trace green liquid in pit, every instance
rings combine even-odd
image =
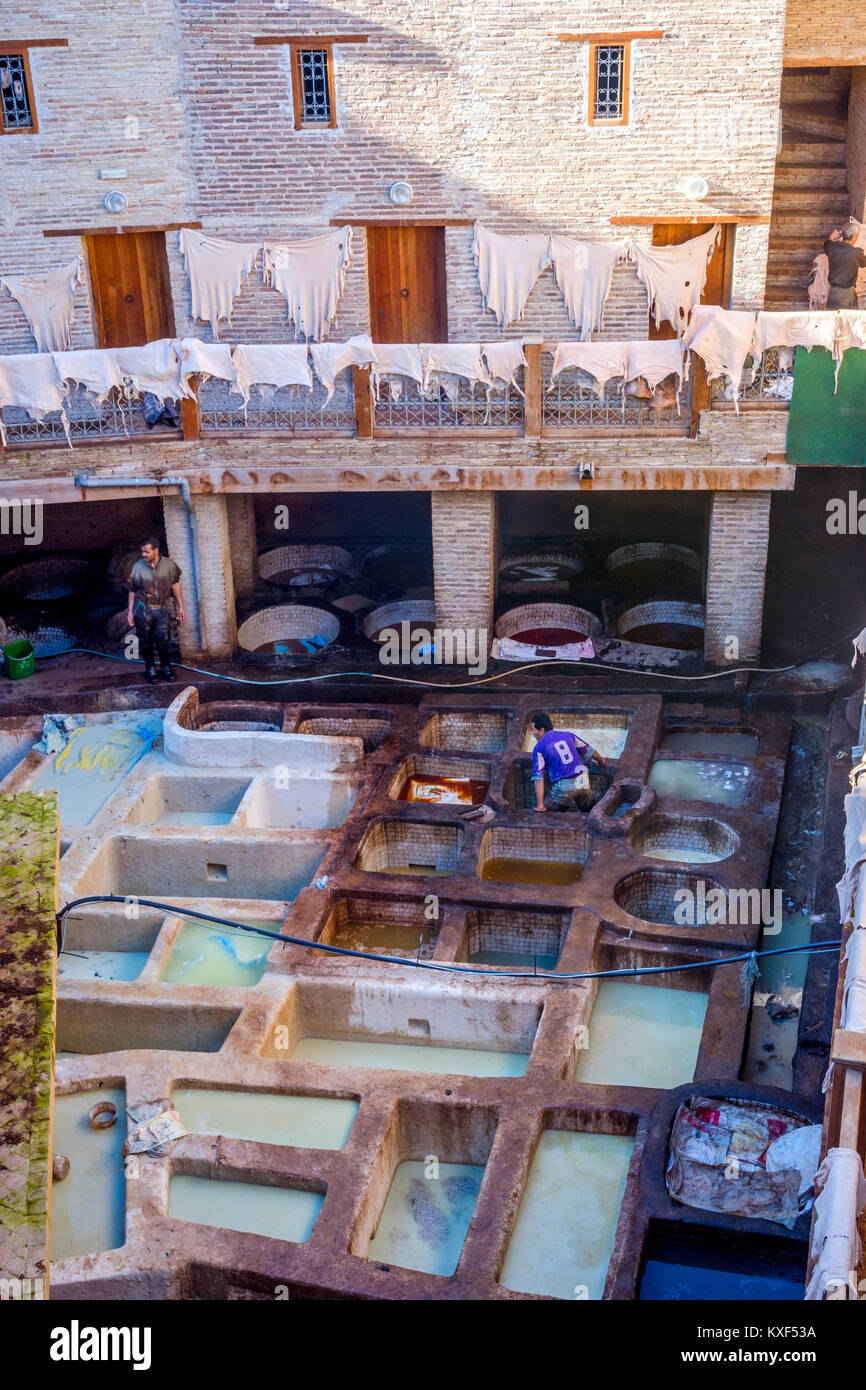
[[[178,1088],[173,1091],[172,1104],[185,1128],[191,1133],[215,1135],[264,1143],[339,1151],[345,1146],[358,1109],[358,1102],[343,1099],[195,1088]]]
[[[542,1134],[525,1186],[499,1283],[510,1290],[572,1300],[577,1297],[601,1300],[634,1142],[629,1136],[548,1130]]]
[[[693,1080],[709,996],[702,993],[607,979],[600,984],[584,1044],[579,1053],[575,1079],[579,1083],[636,1086],[670,1089]]]
[[[291,1061],[335,1066],[401,1070],[409,1072],[477,1076],[523,1076],[529,1059],[528,1054],[415,1043],[399,1043],[360,1039],[348,1040],[308,1037],[300,1040],[291,1055]]]
[[[182,1175],[170,1179],[168,1218],[273,1238],[294,1243],[304,1243],[309,1240],[324,1199],[322,1194],[295,1189]]]
[[[470,955],[469,959],[472,964],[489,965],[503,967],[548,970],[554,970],[558,958],[556,954],[534,956],[526,953],[492,950],[487,950]]]
[[[71,1161],[68,1178],[52,1181],[50,1219],[52,1261],[119,1248],[124,1242],[125,1220],[125,1181],[122,1148],[126,1138],[125,1091],[121,1088],[108,1088],[54,1097],[54,1155],[64,1155]],[[100,1101],[110,1101],[116,1106],[118,1119],[112,1127],[100,1130],[91,1127],[88,1110]]]
[[[483,880],[512,883],[532,884],[543,886],[565,886],[578,883],[584,866],[580,863],[495,856],[487,859],[480,870],[479,875]]]
[[[166,983],[242,987],[257,984],[264,971],[268,952],[273,944],[270,940],[242,930],[208,926],[193,921],[181,925],[159,978]],[[272,921],[248,923],[275,932],[280,925]]]
[[[376,1229],[367,1251],[367,1259],[446,1277],[452,1275],[457,1266],[485,1170],[479,1165],[438,1163],[436,1177],[428,1176],[431,1167],[422,1161],[406,1161],[397,1168]]]

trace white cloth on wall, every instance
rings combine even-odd
[[[53,357],[60,381],[82,387],[102,402],[111,390],[123,387],[123,377],[119,369],[113,351],[100,349],[87,349],[71,352],[54,352]]]
[[[492,383],[482,359],[480,343],[468,344],[421,344],[423,390],[427,395],[435,384],[440,384],[452,400],[456,393],[455,378],[464,378],[474,385],[478,381],[489,387]]]
[[[839,358],[848,348],[866,348],[866,310],[838,310],[837,314],[835,355]]]
[[[184,338],[181,342],[181,375],[183,380],[192,375],[221,379],[234,384],[237,380],[230,345],[223,343],[207,343],[195,338]]]
[[[181,377],[181,347],[178,340],[165,338],[141,346],[107,349],[113,356],[120,374],[129,383],[133,396],[146,391],[162,401],[190,396],[190,390]]]
[[[287,344],[271,345],[243,344],[235,347],[232,358],[240,391],[246,404],[249,400],[251,385],[257,385],[265,398],[275,390],[288,385],[300,385],[312,389],[313,381],[308,359],[307,344]]]
[[[694,308],[698,306],[706,283],[708,266],[721,235],[721,226],[717,223],[707,232],[678,245],[654,246],[632,240],[628,245],[628,254],[635,264],[636,274],[647,290],[650,308],[656,327],[666,320],[681,334]]]
[[[607,383],[612,379],[623,378],[623,390],[627,371],[629,344],[623,341],[601,341],[597,342],[568,342],[556,344],[549,390],[553,390],[556,379],[563,370],[573,368],[588,374],[592,379],[594,390],[598,396],[603,397]]]
[[[815,1185],[819,1195],[815,1201],[810,1246],[810,1253],[814,1261],[812,1273],[805,1291],[805,1300],[820,1300],[828,1293],[838,1296],[841,1290],[847,1287],[853,1300],[858,1297],[856,1279],[862,1251],[857,1228],[857,1218],[866,1203],[866,1183],[859,1154],[853,1149],[834,1148],[829,1150],[816,1175]]]
[[[603,328],[604,312],[611,288],[614,267],[626,254],[626,244],[622,242],[598,244],[580,241],[552,234],[550,238],[551,254],[557,283],[564,297],[568,313],[583,339],[589,339],[591,333]]]
[[[346,225],[324,234],[288,243],[266,243],[264,247],[264,282],[278,290],[286,300],[289,320],[294,324],[295,332],[308,340],[320,340],[326,337],[344,290],[346,274],[351,259],[352,227]]]
[[[846,965],[840,1019],[840,1028],[852,1031],[866,1031],[866,930],[862,927],[855,927],[850,936],[846,948],[844,958]]]
[[[681,340],[677,339],[667,340],[646,340],[629,342],[626,379],[630,383],[642,377],[652,390],[669,376],[675,374],[680,387],[687,370],[687,364]]]
[[[746,360],[751,351],[755,325],[755,313],[750,311],[732,311],[711,305],[698,305],[694,310],[688,326],[683,335],[683,345],[697,354],[704,361],[709,381],[724,376],[729,380],[735,406],[738,410],[739,391]]]
[[[52,355],[28,353],[0,356],[0,409],[9,406],[22,408],[36,421],[41,421],[48,413],[59,412],[68,438],[68,425],[65,410],[65,392]],[[0,415],[0,438],[6,444],[6,433]]]
[[[832,311],[761,311],[757,313],[752,349],[753,356],[758,359],[770,348],[779,348],[780,365],[790,366],[793,360],[795,347],[800,346],[810,349],[814,346],[821,346],[834,354],[836,337],[836,314]]]
[[[844,798],[845,822],[844,842],[845,848],[845,870],[842,878],[836,886],[839,904],[840,922],[844,925],[851,921],[861,925],[855,914],[855,902],[861,877],[861,869],[866,863],[866,784],[859,784]]]
[[[491,384],[491,389],[500,391],[511,385],[520,395],[524,394],[515,379],[515,373],[526,364],[522,340],[503,340],[482,345],[481,350],[483,360],[488,372]]]
[[[239,243],[209,236],[193,229],[183,228],[179,236],[179,249],[184,258],[191,289],[191,317],[210,324],[214,338],[218,339],[220,321],[230,324],[233,300],[240,293],[245,277],[252,272],[261,243]]]
[[[49,271],[28,275],[3,276],[0,283],[16,299],[25,315],[40,352],[66,351],[70,348],[74,306],[75,289],[82,281],[82,259],[79,255],[69,263]]]
[[[474,229],[473,252],[478,271],[482,297],[485,307],[493,312],[500,326],[505,327],[521,318],[528,298],[539,275],[550,263],[550,238],[548,234],[502,235],[476,223]]]
[[[402,393],[404,377],[413,380],[421,386],[423,382],[422,358],[420,344],[385,344],[375,343],[376,360],[373,364],[371,379],[371,384],[375,397],[379,400],[382,382],[387,386],[392,400],[397,400]]]
[[[316,343],[309,345],[315,372],[327,389],[326,401],[330,400],[334,392],[336,376],[347,367],[354,365],[361,367],[372,365],[376,359],[376,351],[368,334],[357,335],[342,343]]]

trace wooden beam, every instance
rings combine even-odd
[[[189,384],[194,394],[192,398],[180,398],[180,409],[181,433],[184,441],[197,441],[200,437],[200,411],[196,384],[190,380]]]
[[[27,40],[7,41],[0,41],[0,54],[17,54],[23,50],[35,48],[68,47],[70,41],[66,38],[43,38]]]
[[[305,34],[288,36],[280,35],[254,37],[253,42],[254,46],[268,47],[273,46],[296,46],[312,49],[329,45],[350,44],[362,44],[367,43],[369,37],[365,34]]]
[[[659,29],[624,32],[573,33],[556,33],[555,37],[561,42],[588,42],[598,44],[621,44],[640,39],[663,39],[666,31]]]
[[[373,403],[371,395],[370,380],[370,368],[355,365],[352,369],[356,434],[357,438],[372,438],[374,431]]]
[[[524,433],[527,438],[540,438],[542,430],[542,376],[541,363],[542,345],[538,343],[525,343],[524,348],[526,363],[524,374]]]
[[[839,1130],[838,1147],[858,1149],[860,1129],[863,1073],[852,1068],[846,1068],[844,1073]]]
[[[703,209],[701,214],[697,213],[691,216],[672,216],[663,212],[653,215],[622,215],[612,216],[608,219],[611,225],[654,225],[658,223],[670,223],[680,225],[686,225],[697,222],[731,224],[769,224],[772,217],[768,214],[715,214]]]
[[[202,229],[202,221],[186,221],[167,224],[141,225],[117,225],[76,228],[56,228],[43,230],[43,236],[47,238],[117,234],[156,232],[167,232],[186,228],[191,229]]]
[[[334,217],[330,219],[329,226],[342,226],[346,225],[361,227],[372,226],[383,227],[424,226],[458,227],[474,225],[475,218],[431,217],[408,217],[399,219],[372,214],[367,216],[355,217]]]

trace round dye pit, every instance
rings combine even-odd
[[[29,641],[37,658],[49,657],[69,651],[76,643],[76,637],[63,622],[58,621],[56,615],[49,612],[28,612],[13,615],[4,622],[0,619],[0,630],[3,645],[17,641]]]
[[[654,815],[648,820],[643,820],[631,833],[631,843],[636,852],[646,857],[685,863],[704,863],[717,862],[728,858],[739,848],[740,837],[724,822],[708,817],[680,817],[668,815]]]
[[[418,548],[408,548],[398,545],[389,544],[376,547],[367,554],[361,564],[362,577],[387,591],[399,591],[433,585],[433,564],[432,553]]]
[[[339,634],[340,624],[336,616],[323,609],[301,605],[280,605],[260,610],[249,617],[238,627],[238,644],[246,651],[264,655],[293,655],[297,656],[314,655],[331,644]]]
[[[613,899],[623,911],[640,920],[660,925],[702,929],[708,925],[702,906],[706,907],[707,897],[720,885],[708,879],[686,871],[645,869],[629,874],[616,886]],[[692,895],[686,899],[683,890]]]
[[[660,600],[639,605],[628,610],[622,614],[617,623],[617,635],[635,643],[681,650],[695,650],[703,647],[704,627],[704,611],[702,605],[682,602]]]
[[[62,599],[81,593],[93,583],[93,574],[89,562],[74,558],[56,557],[31,561],[12,567],[0,580],[0,588],[4,597],[28,603]]]
[[[617,548],[605,559],[605,568],[616,581],[642,590],[663,586],[679,591],[692,591],[698,587],[702,569],[701,557],[694,551],[684,546],[661,542],[640,542]]]
[[[495,627],[496,636],[538,647],[553,647],[585,641],[587,637],[599,637],[602,632],[602,623],[590,611],[572,605],[552,603],[523,605],[510,610],[499,619]]]
[[[586,552],[575,546],[571,551],[550,550],[526,551],[503,556],[500,565],[500,579],[507,590],[514,592],[530,592],[544,589],[552,585],[559,591],[563,591],[570,581],[582,573],[586,566],[587,560]]]
[[[328,585],[352,573],[353,563],[350,552],[338,546],[296,544],[277,547],[258,556],[259,578],[270,584],[282,587],[303,587]]]
[[[376,608],[367,615],[363,623],[363,633],[370,641],[378,642],[384,639],[381,635],[387,630],[397,631],[398,637],[402,635],[401,623],[410,623],[409,641],[413,647],[424,642],[424,635],[415,635],[414,628],[429,628],[431,642],[436,620],[436,607],[433,601],[424,600],[402,599]]]

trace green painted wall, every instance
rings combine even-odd
[[[827,349],[814,348],[810,351],[798,347],[785,453],[789,463],[796,465],[866,466],[866,350],[850,349],[845,353],[838,377],[838,392],[834,395],[834,363]]]

